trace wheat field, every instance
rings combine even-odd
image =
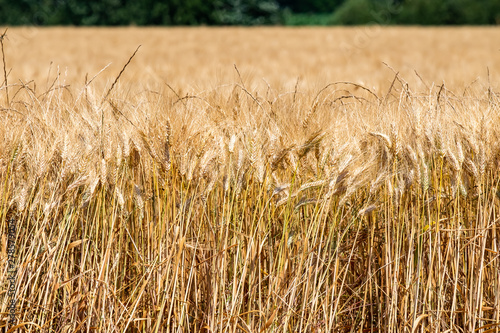
[[[0,326],[31,332],[500,332],[500,97],[499,93],[500,55],[500,28],[433,28],[372,26],[348,28],[9,28],[2,42],[2,68],[0,92],[0,282]],[[9,268],[11,245],[8,227],[15,223],[15,273]],[[10,323],[10,299],[16,298],[15,321]],[[16,297],[8,293],[10,280],[15,282]]]

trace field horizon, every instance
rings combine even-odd
[[[166,81],[170,84],[202,90],[239,81],[233,66],[237,66],[247,84],[271,85],[275,89],[293,89],[298,78],[305,87],[320,89],[331,82],[354,81],[380,93],[387,91],[392,81],[394,68],[415,90],[424,90],[426,84],[445,84],[451,89],[463,89],[477,79],[487,80],[487,69],[494,78],[500,73],[499,47],[490,41],[500,38],[500,30],[496,27],[385,27],[376,25],[359,27],[307,28],[259,27],[250,28],[211,27],[139,28],[135,27],[111,28],[9,27],[6,43],[6,62],[11,71],[10,82],[34,80],[40,84],[50,78],[49,72],[59,72],[66,81],[83,86],[85,75],[92,77],[106,67],[94,84],[109,84],[136,48],[141,45],[137,58],[124,75],[125,79],[139,85],[160,84]],[[92,60],[84,63],[78,61],[82,58]]]
[[[30,332],[431,332],[500,332],[500,176],[500,116],[499,103],[500,47],[491,41],[500,40],[499,27],[426,28],[369,26],[348,28],[9,28],[4,39],[0,93],[0,227],[1,327],[9,327],[10,299],[16,298],[15,324]],[[15,281],[16,296],[11,295],[9,281]]]

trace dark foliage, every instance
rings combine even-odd
[[[429,25],[496,24],[500,23],[500,0],[444,0],[440,1],[428,0],[247,0],[89,0],[0,0],[0,25],[73,25],[77,26],[94,25],[224,25],[313,24],[339,24],[343,25],[366,24],[414,24]]]

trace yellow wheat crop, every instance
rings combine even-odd
[[[500,117],[498,79],[500,73],[499,28],[383,28],[374,26],[349,28],[110,28],[10,28],[3,40],[6,73],[0,81],[0,202],[1,264],[0,324],[6,327],[9,314],[7,244],[8,220],[16,222],[16,322],[28,331],[67,332],[360,332],[474,331],[497,332],[500,328],[500,232],[499,217]]]

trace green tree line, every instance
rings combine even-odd
[[[113,26],[126,25],[310,25],[400,24],[427,25],[461,25],[465,24],[488,25],[500,23],[500,0],[373,0],[162,0],[30,0],[0,0],[0,25],[57,25],[94,26],[109,25]]]

